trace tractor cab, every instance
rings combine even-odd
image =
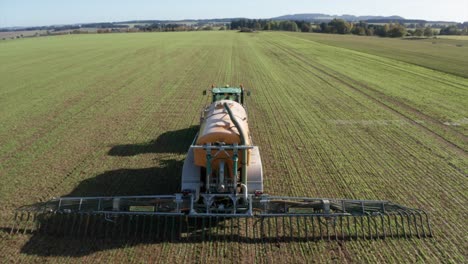
[[[222,100],[230,100],[235,101],[243,105],[244,105],[245,99],[245,95],[250,96],[250,92],[245,90],[241,84],[240,87],[229,87],[229,85],[224,86],[226,87],[214,87],[213,85],[211,90],[210,90],[212,94],[212,103],[215,102]],[[205,91],[207,90],[203,91],[203,95],[206,95],[207,91]]]

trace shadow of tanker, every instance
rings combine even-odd
[[[162,134],[156,139],[149,142],[144,143],[140,144],[128,144],[118,145],[114,146],[109,150],[108,155],[113,156],[133,156],[141,154],[150,153],[164,153],[183,154],[187,151],[189,146],[192,142],[197,132],[198,132],[199,126],[192,126],[190,127],[179,130],[166,132]]]
[[[180,177],[183,165],[183,161],[173,159],[160,161],[159,167],[153,167],[134,169],[120,169],[107,171],[93,178],[82,181],[73,191],[66,195],[67,197],[88,196],[125,196],[148,195],[156,195],[173,194],[180,191]]]
[[[78,196],[88,197],[95,196],[123,196],[146,195],[160,195],[173,194],[180,191],[181,175],[183,160],[170,159],[161,161],[159,166],[135,169],[129,169],[125,168],[106,171],[92,178],[84,180],[72,191],[65,196],[69,197]],[[96,238],[91,236],[83,238],[78,230],[50,234],[47,229],[52,225],[56,232],[60,228],[64,221],[71,220],[72,223],[80,221],[76,219],[64,219],[65,215],[55,215],[44,217],[38,217],[38,227],[30,239],[22,248],[21,253],[45,256],[83,256],[97,251],[128,246],[129,240],[128,235],[123,239],[105,239],[106,243],[102,243],[105,234],[100,234],[98,229]],[[149,142],[138,144],[128,144],[113,146],[109,151],[107,155],[127,157],[148,153],[182,154],[186,152],[198,130],[198,125],[193,127],[163,133],[156,139]],[[97,229],[101,227],[107,228],[114,224],[108,223],[103,218],[104,222],[96,219]],[[88,235],[92,235],[90,230],[86,230]],[[143,242],[139,240],[134,240],[137,244]],[[136,227],[137,234],[141,228]],[[18,230],[22,233],[29,230]]]

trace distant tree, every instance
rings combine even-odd
[[[261,28],[262,28],[260,23],[257,21],[254,23],[254,29],[257,30],[261,30]]]
[[[387,36],[393,38],[402,37],[406,35],[406,29],[402,24],[398,24],[399,23],[395,24],[391,24],[389,25],[389,29],[387,32]]]
[[[366,28],[359,26],[357,26],[355,25],[352,30],[351,33],[357,35],[363,36],[367,35],[366,30]]]
[[[330,28],[329,28],[327,23],[324,22],[320,24],[320,32],[325,33],[330,33]]]
[[[219,28],[220,31],[225,30],[225,27],[223,26]]]
[[[375,35],[382,37],[387,37],[387,33],[389,29],[388,23],[383,26],[379,25],[374,27],[374,31]]]
[[[419,37],[423,36],[423,32],[424,33],[422,29],[418,28],[414,30],[413,35]]]
[[[293,31],[295,32],[299,31],[299,29],[296,23],[297,22],[291,21],[281,21],[279,25],[279,30],[289,31]]]
[[[309,23],[302,23],[301,28],[301,32],[311,32],[311,27]]]
[[[460,35],[461,33],[457,27],[456,25],[449,25],[451,26],[441,28],[440,32],[438,33],[441,35]]]
[[[426,27],[424,30],[424,36],[429,37],[433,36],[434,35],[433,31],[430,27]]]
[[[328,23],[328,25],[331,29],[331,33],[346,34],[347,34],[351,33],[353,26],[352,24],[341,19],[334,19]]]

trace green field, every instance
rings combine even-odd
[[[457,46],[462,40],[445,39],[441,45],[430,42],[342,36],[323,37],[312,34],[209,32],[183,32],[179,33],[155,33],[76,35],[0,41],[0,196],[1,204],[0,255],[5,262],[157,262],[161,263],[222,261],[227,262],[446,262],[463,263],[467,257],[466,205],[468,201],[468,139],[468,45]],[[264,166],[265,192],[279,195],[371,199],[387,199],[397,203],[426,210],[431,215],[434,238],[343,241],[297,241],[285,243],[206,242],[200,243],[151,243],[143,241],[95,241],[90,239],[45,237],[32,234],[8,235],[14,208],[63,195],[112,195],[171,194],[179,190],[179,177],[186,150],[196,133],[200,111],[210,100],[200,94],[213,83],[235,85],[241,83],[253,92],[248,102],[251,134],[261,151]]]
[[[308,34],[292,33],[288,33],[289,35],[317,42],[324,44],[358,51],[388,58],[398,60],[436,70],[465,77],[468,77],[468,39],[463,36],[439,36],[436,38],[412,38],[400,39],[384,38],[349,35],[323,34],[314,33]]]

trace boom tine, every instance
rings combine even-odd
[[[416,234],[418,238],[422,238],[421,237],[418,226],[417,219],[415,212],[411,211],[413,212],[410,212],[411,215],[414,222]]]
[[[176,228],[175,223],[176,225],[175,220],[175,216],[170,216],[171,220],[171,229],[170,234],[171,238],[171,242],[174,242],[175,240],[175,233]]]
[[[19,219],[19,221],[17,227],[15,231],[15,234],[17,234],[21,233],[22,227],[22,225],[24,225],[25,212],[21,212]]]
[[[317,237],[315,231],[315,223],[314,218],[315,218],[314,216],[310,216],[312,231],[312,240],[314,240],[315,241]]]
[[[68,220],[63,221],[64,217],[65,219],[65,214],[59,214],[60,223],[58,227],[58,234],[61,235],[62,233],[70,237],[73,237],[75,230],[75,228],[78,216],[76,213],[70,213],[72,214],[67,214],[67,216],[70,215],[71,221],[70,229],[67,230],[68,222]]]
[[[304,231],[304,240],[307,241],[309,240],[308,233],[308,224],[307,217],[305,216],[303,217]]]
[[[385,240],[387,237],[387,230],[385,213],[379,213],[378,215],[378,219],[376,216],[376,224],[378,228],[376,236],[376,238]]]
[[[289,222],[290,236],[290,241],[293,241],[294,237],[293,230],[292,218],[290,215],[288,218]]]
[[[337,228],[336,224],[337,226],[337,222],[339,219],[341,224],[342,224],[341,219],[342,221],[341,217],[337,217],[340,219],[335,218],[333,221],[333,228],[335,235],[335,240],[338,240],[338,232]]]
[[[347,237],[351,238],[351,234],[350,223],[350,216],[346,216],[347,228],[348,233],[347,233],[346,237]],[[345,234],[343,234],[343,241],[345,238]]]
[[[326,237],[328,241],[331,241],[330,232],[329,227],[330,229],[330,224],[329,220],[330,222],[329,218],[325,217],[323,218],[323,222],[325,226],[326,233]]]
[[[277,242],[279,241],[279,237],[278,224],[278,218],[275,217],[274,219],[275,225],[276,236],[276,240]]]
[[[79,236],[80,236],[80,234],[82,223],[83,214],[81,213],[79,213],[78,216],[78,221],[76,235]]]
[[[28,223],[30,220],[30,212],[27,212],[27,216],[25,222],[25,224],[23,230],[23,234],[26,234],[27,230]]]
[[[56,233],[57,221],[57,217],[58,213],[57,212],[53,212],[55,213],[50,214],[48,230],[48,233],[46,234],[55,235]],[[70,224],[73,223],[71,220]]]
[[[399,218],[399,214],[395,214],[393,215],[395,222],[395,227],[396,233],[396,237],[400,237],[400,227]]]
[[[215,234],[214,234],[217,240],[218,238],[219,240],[219,224],[218,226],[219,221],[219,217],[217,215],[214,220],[216,221],[214,221],[215,227],[214,226],[215,230]],[[212,228],[211,225],[210,228]]]
[[[54,218],[56,214],[57,213],[49,213],[44,216],[46,216],[46,220],[44,228],[43,234],[53,234],[53,228],[51,228],[51,226],[53,227],[54,225]]]
[[[364,220],[363,217],[360,217],[361,226],[362,236],[363,239],[366,239],[365,232],[364,224]]]
[[[72,217],[73,217],[71,229],[69,235],[69,236],[73,236],[76,223],[77,219],[77,214],[73,213]]]
[[[427,223],[427,225],[429,232],[429,237],[432,237],[433,235],[431,226],[430,221],[426,212],[423,210],[422,212],[425,216],[425,223]]]
[[[371,219],[372,217],[368,215],[366,217],[367,221],[367,225],[369,234],[371,241],[373,238],[372,234]]]
[[[41,234],[43,226],[44,217],[44,213],[38,212],[38,214],[37,212],[35,216],[36,224],[36,229],[35,233],[40,234]]]
[[[422,237],[426,237],[426,233],[424,223],[423,225],[421,210],[420,212],[419,210],[415,212],[417,216],[417,220],[419,220],[419,224],[421,228]]]
[[[280,233],[282,241],[284,241],[286,234],[285,236],[286,230],[285,222],[285,218],[284,215],[281,219],[281,226],[282,224],[281,235]]]
[[[249,223],[247,219],[243,219],[245,220],[245,236],[247,240],[249,237]]]
[[[160,226],[161,224],[160,217],[161,219],[160,215],[157,215],[156,218],[156,240],[159,241],[160,237]]]
[[[343,223],[344,219],[343,218],[345,217],[341,217],[339,218],[340,224],[340,231],[341,237],[344,241],[344,232]],[[338,233],[336,233],[336,240],[338,240]]]
[[[114,239],[118,238],[117,234],[119,230],[120,228],[121,230],[122,225],[122,221],[121,217],[117,216],[115,219],[115,223],[113,224],[112,229],[111,237]]]
[[[256,241],[260,241],[262,244],[264,241],[265,227],[264,218],[262,217],[260,217],[260,221],[259,225],[260,225],[258,228],[258,240]]]
[[[355,239],[357,240],[359,237],[359,233],[357,225],[357,220],[355,216],[352,216],[353,221],[354,225]]]
[[[29,226],[31,228],[29,229],[31,234],[34,234],[36,232],[37,228],[37,222],[38,224],[37,217],[37,212],[32,212],[31,215],[31,219],[32,219]]]
[[[241,227],[240,218],[236,218],[237,224],[237,230],[238,234],[237,238],[238,242],[240,242],[241,232]]]
[[[34,212],[29,212],[30,216],[29,214],[29,219],[27,233],[28,233],[32,234],[34,231],[35,226],[36,222],[35,215],[37,214]]]
[[[208,230],[207,228],[208,236],[208,240],[211,241],[212,237],[211,226],[212,228],[212,217],[210,217],[212,216],[208,217]]]
[[[270,241],[274,241],[271,239],[273,238],[272,231],[272,225],[275,223],[272,223],[272,220],[274,220],[270,217],[265,217],[265,219],[267,223],[266,235],[265,236],[266,240]]]
[[[183,229],[182,231],[183,227],[183,217],[181,214],[179,217],[178,215],[177,221],[178,229],[177,240],[180,241],[182,237]]]
[[[385,217],[387,218],[388,224],[388,228],[390,236],[393,238],[392,226],[391,217],[391,216],[387,214]]]
[[[22,210],[19,217],[19,219],[16,229],[14,233],[16,234],[20,233],[21,229],[21,225],[23,224],[24,218],[24,213]]]
[[[401,220],[401,224],[404,236],[405,236],[406,239],[407,237],[406,230],[405,228],[404,217],[402,213],[400,212],[398,212],[399,215]]]
[[[131,232],[131,227],[133,220],[134,220],[132,215],[127,216],[129,217],[125,216],[125,217],[127,221],[126,230],[126,237],[129,238],[130,238]]]
[[[82,237],[86,237],[88,229],[89,219],[89,213],[85,213],[84,216],[85,214],[84,225],[84,229],[82,235]]]
[[[377,216],[373,217],[372,218],[374,224],[375,232],[375,238],[379,238],[381,234],[380,231],[379,226],[378,228]]]
[[[407,220],[408,225],[409,237],[413,236],[412,235],[412,231],[411,228],[412,230],[411,225],[412,227],[410,216],[406,211],[401,212],[405,215],[405,219]]]
[[[229,234],[228,229],[229,221],[228,219],[232,218],[230,217],[223,217],[223,241],[229,241]]]
[[[301,216],[297,216],[296,218],[297,222],[296,220],[297,227],[296,225],[297,229],[297,237],[298,239],[302,238],[301,235],[301,225],[302,227],[301,222],[302,218]]]
[[[205,234],[206,236],[205,231],[206,221],[206,217],[202,217],[201,230],[202,228],[202,235],[201,240],[204,241],[205,241]],[[196,221],[196,218],[195,219]]]
[[[136,241],[137,238],[139,225],[140,219],[140,215],[136,215],[134,220],[134,224],[133,226],[129,226],[129,227],[133,233],[133,236]]]
[[[233,239],[234,233],[234,226],[233,228],[234,222],[233,224],[234,220],[231,216],[231,218],[229,218],[230,226],[230,239],[231,241],[235,240]]]
[[[141,231],[140,238],[144,241],[146,238],[146,233],[145,231],[146,227],[147,215],[145,214],[143,215],[142,216]]]
[[[424,225],[422,217],[422,213],[419,209],[417,212],[417,217],[419,221],[419,224],[421,228],[422,237],[424,238],[427,237],[425,225]]]
[[[318,226],[319,228],[320,235],[320,239],[323,240],[322,223],[321,218],[320,215],[317,219]]]
[[[158,216],[152,215],[151,215],[150,219],[149,236],[149,240],[152,241],[157,241],[158,238],[156,233],[155,228],[157,229],[157,228],[159,224],[157,217]]]
[[[34,212],[32,215],[32,218],[33,220],[31,228],[32,228],[31,233],[34,234],[38,232],[39,230],[39,214],[38,212]]]
[[[10,235],[13,235],[15,229],[17,225],[18,219],[17,220],[18,216],[18,211],[15,211],[15,216],[14,214],[12,226],[10,229]]]
[[[385,222],[385,216],[380,214],[379,216],[381,221],[381,225],[383,233],[383,238],[386,239],[386,235]]]
[[[53,231],[54,229],[53,233],[60,236],[64,237],[69,236],[69,237],[73,236],[72,227],[74,227],[75,222],[73,222],[77,220],[74,219],[75,213],[57,213],[52,215],[53,219],[53,224],[57,226],[52,229]]]
[[[170,224],[169,222],[169,218],[166,216],[161,217],[164,219],[164,226],[163,235],[162,237],[163,241],[167,241],[170,235],[170,229],[168,234],[168,229]]]

